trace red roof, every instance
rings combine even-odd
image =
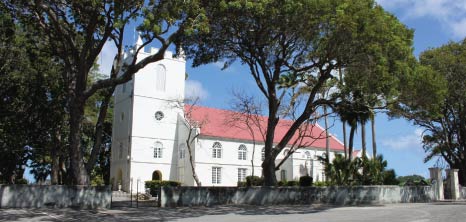
[[[200,124],[200,132],[201,136],[230,139],[253,141],[253,137],[247,127],[245,119],[246,115],[236,112],[228,110],[224,110],[198,106],[192,106],[186,105],[185,109],[188,114],[190,119]],[[288,144],[290,146],[295,143],[295,146],[309,147],[313,147],[325,149],[326,145],[325,134],[325,130],[318,125],[301,126],[301,130],[297,131]],[[258,117],[253,119],[255,124],[249,124],[252,128],[254,132],[254,137],[257,142],[264,142],[265,132],[267,124],[267,117],[263,116],[256,116]],[[280,120],[275,130],[274,143],[278,143],[286,133],[294,121],[289,120]],[[330,136],[330,149],[334,150],[343,151],[344,148],[342,143],[332,136]]]

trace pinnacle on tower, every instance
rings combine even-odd
[[[135,44],[135,48],[138,48],[142,46],[143,45],[143,41],[140,34],[139,33],[138,31],[137,36],[137,40]]]

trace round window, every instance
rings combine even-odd
[[[156,120],[160,120],[164,118],[164,116],[163,112],[159,111],[158,110],[155,114],[155,118]]]

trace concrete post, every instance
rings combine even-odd
[[[429,168],[431,181],[432,181],[432,187],[434,194],[434,200],[444,200],[443,180],[442,177],[442,169],[438,168]]]
[[[448,189],[449,189],[451,194],[451,198],[454,200],[456,200],[460,198],[459,182],[458,175],[458,169],[447,169],[446,172],[449,177],[448,185],[449,185]]]

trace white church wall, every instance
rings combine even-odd
[[[185,61],[181,59],[166,58],[164,60],[154,63],[149,64],[143,69],[138,72],[135,76],[135,82],[134,94],[152,98],[171,99],[184,99],[185,81]],[[157,73],[162,66],[165,71],[165,83],[163,89],[158,88]],[[137,60],[140,60],[148,56],[148,53],[140,53]]]
[[[122,85],[118,86],[115,92],[114,118],[113,122],[112,139],[112,148],[110,177],[113,182],[113,188],[117,190],[120,183],[125,191],[129,186],[128,155],[130,155],[129,150],[129,145],[130,131],[132,123],[132,112],[131,114],[132,106],[131,96],[132,80],[126,84],[125,90],[123,90]]]
[[[177,120],[177,116],[180,111],[179,110],[169,106],[166,101],[157,100],[150,98],[138,96],[134,95],[134,109],[133,126],[132,135],[139,137],[157,138],[166,139],[174,139],[176,131]],[[163,112],[163,118],[159,120],[156,120],[155,113],[159,111]]]

